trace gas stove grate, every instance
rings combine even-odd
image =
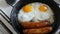
[[[0,10],[2,13],[0,13],[1,16],[11,25],[10,18],[1,9]],[[14,34],[10,31],[10,29],[2,22],[2,20],[0,20],[1,23],[0,23],[10,34]],[[6,17],[8,17],[6,18]],[[3,13],[3,14],[2,13]],[[4,14],[4,15],[3,14]],[[5,16],[4,15],[5,15]],[[6,16],[6,17],[5,16]],[[8,19],[7,18],[8,18]],[[9,19],[9,20],[8,19]]]

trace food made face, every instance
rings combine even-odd
[[[31,3],[26,5],[21,8],[18,14],[18,20],[20,24],[24,27],[23,33],[26,34],[45,34],[51,32],[53,28],[54,27],[50,26],[54,21],[54,14],[50,7],[47,5],[43,3],[35,2],[36,3]]]

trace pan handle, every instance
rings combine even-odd
[[[58,4],[58,5],[60,9],[60,4]]]
[[[56,2],[60,9],[60,0],[52,0]]]
[[[13,7],[18,1],[21,1],[19,0],[5,0],[7,3],[8,4]]]
[[[18,1],[21,1],[19,0],[13,0],[15,1],[10,0],[6,0],[6,1],[9,5],[13,7]],[[60,9],[60,4],[56,2],[59,7]],[[53,1],[54,1],[55,0],[53,0]]]
[[[16,0],[16,2],[11,6],[13,6],[19,1],[21,0]]]

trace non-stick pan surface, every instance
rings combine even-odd
[[[19,34],[23,34],[22,29],[23,31],[23,28],[19,22],[18,21],[18,14],[20,9],[27,4],[35,2],[39,2],[47,4],[49,7],[50,5],[51,10],[52,9],[54,13],[54,21],[53,25],[52,23],[53,31],[48,34],[54,34],[57,30],[59,26],[60,20],[59,22],[60,18],[60,15],[59,17],[60,13],[59,8],[57,5],[57,3],[52,0],[20,0],[14,7],[12,10],[10,18],[11,18],[11,23],[14,28],[17,32]]]

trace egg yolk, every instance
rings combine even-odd
[[[42,4],[39,8],[39,10],[43,12],[47,12],[48,8],[45,4]]]
[[[23,7],[23,11],[27,13],[32,11],[32,6],[31,5],[27,5]]]

